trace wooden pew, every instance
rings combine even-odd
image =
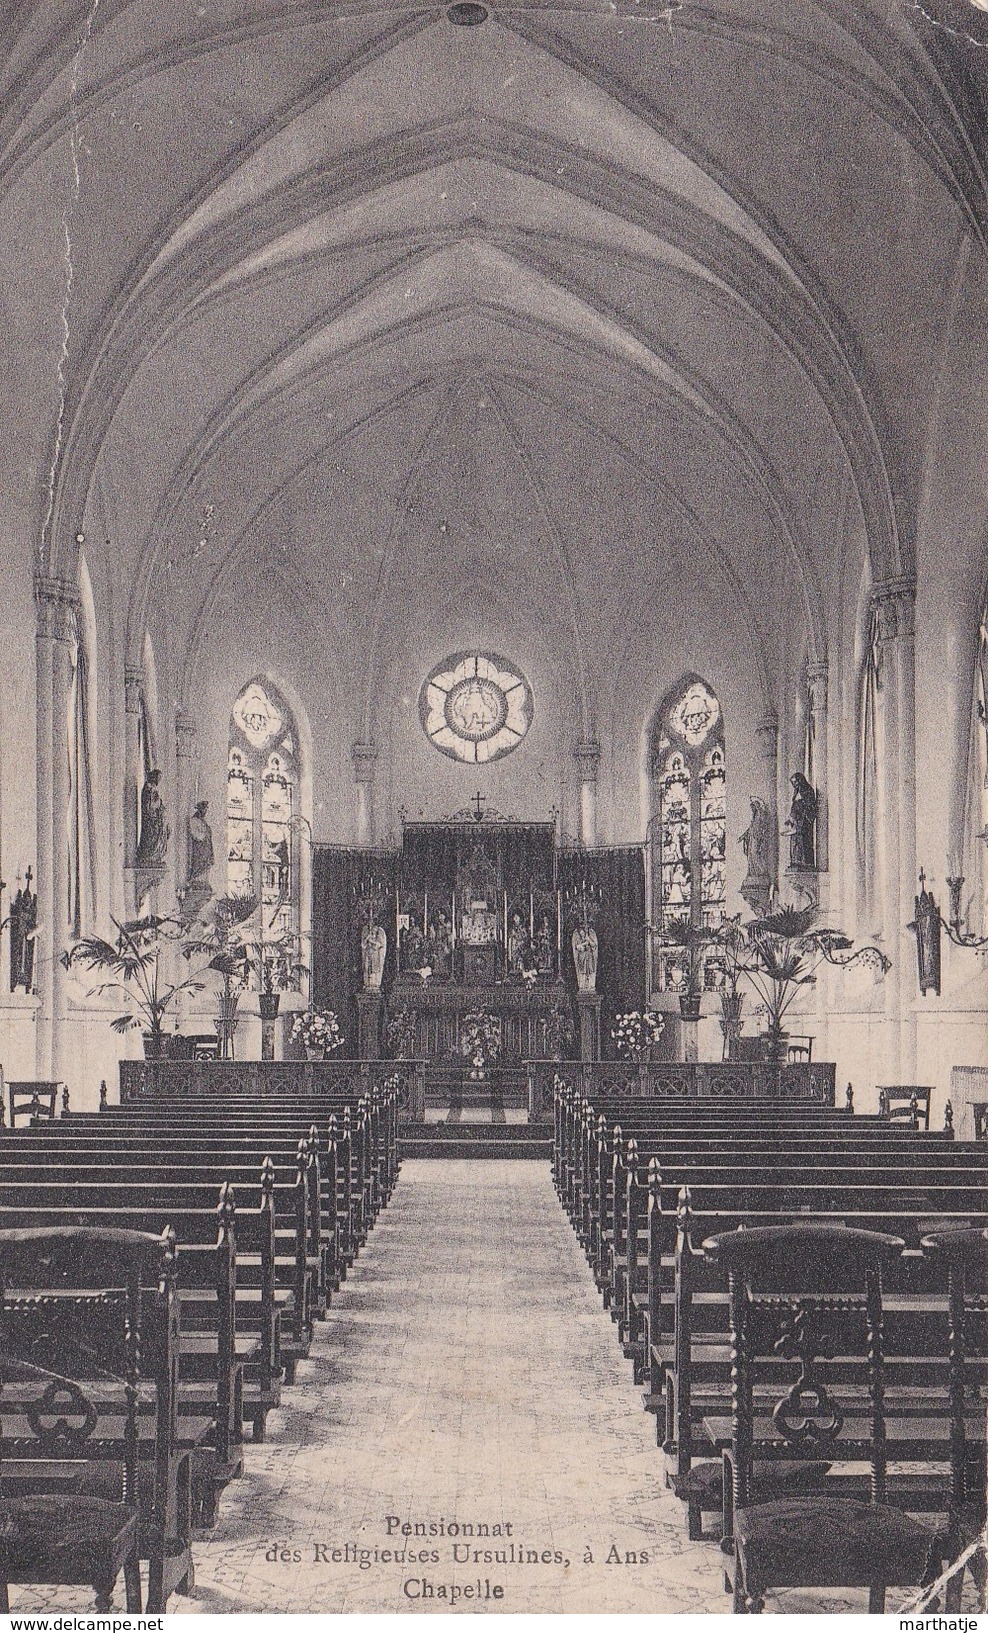
[[[847,1118],[842,1126],[794,1107],[743,1110],[734,1105],[719,1111],[622,1101],[606,1106],[636,1131],[629,1140],[586,1100],[578,1106],[573,1098],[556,1123],[570,1150],[559,1165],[560,1189],[596,1269],[608,1254],[616,1255],[617,1279],[607,1284],[632,1355],[640,1365],[647,1358],[654,1376],[646,1404],[665,1407],[665,1445],[676,1460],[673,1477],[689,1505],[691,1535],[699,1535],[701,1508],[720,1506],[720,1464],[710,1464],[710,1479],[693,1477],[695,1435],[711,1399],[694,1400],[693,1387],[709,1388],[714,1406],[729,1404],[729,1355],[725,1352],[726,1305],[724,1293],[692,1288],[696,1251],[683,1251],[690,1240],[681,1205],[677,1241],[670,1240],[670,1214],[678,1182],[699,1183],[699,1200],[708,1210],[697,1224],[704,1236],[737,1226],[790,1220],[796,1210],[812,1209],[870,1229],[907,1233],[912,1244],[895,1322],[904,1334],[911,1326],[913,1345],[931,1336],[930,1308],[916,1301],[924,1291],[909,1282],[920,1236],[935,1217],[960,1224],[984,1212],[986,1162],[976,1146],[962,1148],[946,1138],[888,1125],[875,1137],[874,1120]],[[932,1433],[922,1415],[910,1409],[903,1443],[930,1454],[943,1443],[940,1422]],[[661,1165],[652,1159],[644,1285],[637,1257],[642,1241],[642,1174],[650,1147],[661,1152]],[[913,1377],[942,1382],[942,1362],[913,1368]],[[779,1167],[800,1176],[780,1184]]]
[[[173,1240],[168,1232],[156,1237],[120,1229],[57,1228],[0,1230],[0,1272],[4,1341],[0,1358],[3,1398],[1,1446],[5,1497],[4,1537],[0,1543],[0,1610],[8,1611],[8,1582],[90,1583],[97,1591],[97,1610],[107,1610],[117,1568],[126,1571],[128,1611],[141,1610],[140,1557],[149,1560],[147,1611],[163,1612],[173,1591],[190,1592],[194,1582],[190,1543],[189,1446],[199,1439],[176,1416],[179,1321]],[[73,1554],[73,1540],[107,1537]],[[122,1528],[128,1539],[122,1550],[109,1539]]]

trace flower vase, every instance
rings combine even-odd
[[[259,1013],[262,1021],[272,1021],[277,1018],[279,1011],[281,992],[262,992],[258,994]]]
[[[326,1053],[325,1048],[321,1046],[306,1044],[304,1047],[306,1060],[311,1061],[320,1061],[325,1059]]]

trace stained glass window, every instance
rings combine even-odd
[[[677,687],[659,711],[652,739],[653,814],[651,824],[653,923],[668,936],[681,936],[683,945],[662,945],[662,935],[656,939],[652,974],[653,990],[672,990],[686,986],[695,977],[704,987],[718,984],[718,959],[689,944],[689,933],[718,926],[723,919],[726,900],[726,773],[723,719],[718,699],[702,679],[690,676]]]
[[[258,896],[262,906],[264,932],[299,933],[299,884],[297,860],[299,771],[296,734],[289,708],[268,681],[258,678],[245,687],[235,702],[231,717],[227,780],[227,887],[230,894]]]

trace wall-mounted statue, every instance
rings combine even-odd
[[[188,821],[188,880],[190,884],[207,882],[214,862],[214,850],[212,832],[206,817],[208,802],[201,799],[195,806],[193,812]]]
[[[790,836],[790,867],[812,869],[816,868],[816,845],[815,841],[818,800],[816,792],[802,773],[794,772],[790,780],[794,792],[788,820],[784,831]]]
[[[741,895],[755,913],[765,913],[768,909],[774,877],[775,855],[775,836],[772,812],[761,799],[751,796],[751,818],[748,828],[738,837],[747,861],[747,873],[740,887]]]
[[[159,790],[160,770],[153,769],[148,771],[141,793],[140,802],[140,832],[136,857],[136,866],[140,868],[157,868],[163,866],[167,852],[170,830],[165,818],[165,811]]]
[[[365,991],[380,991],[382,982],[387,950],[387,934],[381,925],[374,921],[364,926],[361,935],[361,954],[363,985]]]
[[[12,901],[9,918],[10,938],[10,989],[13,993],[21,985],[27,994],[32,990],[37,924],[37,896],[31,892],[32,869],[27,867],[24,885],[18,889]]]

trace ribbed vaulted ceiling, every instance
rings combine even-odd
[[[769,694],[795,627],[811,652],[826,650],[828,609],[848,573],[888,579],[912,570],[947,318],[984,330],[985,58],[962,35],[988,36],[988,18],[961,0],[912,7],[859,0],[722,0],[664,8],[640,0],[497,3],[481,26],[456,26],[443,6],[248,0],[96,0],[87,8],[54,0],[6,7],[0,162],[0,230],[8,368],[0,392],[13,509],[45,568],[71,574],[75,534],[97,529],[126,597],[131,648],[166,593],[178,669],[191,673],[215,602],[238,576],[262,573],[340,651],[359,646],[369,675],[389,663],[398,626],[440,617],[444,597],[497,606],[502,624],[530,619],[572,648],[587,728],[653,601],[704,576],[744,619]],[[365,677],[353,730],[368,732],[373,690]]]

